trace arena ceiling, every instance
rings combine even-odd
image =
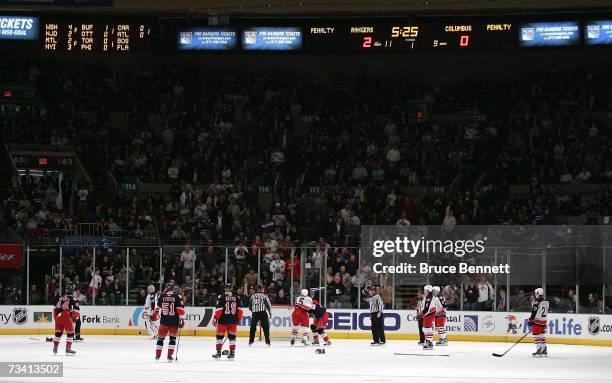
[[[612,9],[612,2],[608,0],[335,0],[175,0],[114,0],[112,8],[103,7],[97,11],[106,12],[134,12],[153,11],[235,14],[250,14],[290,15],[311,14],[370,13],[386,13],[409,12],[413,14],[431,14],[472,13],[489,13],[535,11],[543,12],[550,11],[601,9]],[[65,11],[81,11],[85,8],[89,11],[96,11],[90,7],[77,7],[69,8],[57,6],[41,6],[5,5],[1,9],[17,10],[22,9],[32,10],[34,8],[42,10]]]

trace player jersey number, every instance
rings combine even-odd
[[[226,302],[225,307],[225,311],[224,313],[229,315],[230,314],[235,315],[237,307],[236,302]]]
[[[541,318],[545,318],[547,317],[548,307],[543,305],[539,308],[540,313],[539,314],[537,317]]]
[[[175,315],[175,307],[174,303],[163,303],[162,306],[162,314],[166,316],[169,315]]]

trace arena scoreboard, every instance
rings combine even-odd
[[[612,14],[590,14],[537,15],[429,17],[317,17],[276,18],[232,17],[226,25],[210,26],[207,19],[182,19],[169,21],[151,16],[117,15],[110,16],[73,14],[59,14],[0,15],[0,47],[17,45],[50,53],[81,54],[93,53],[124,54],[132,52],[152,53],[152,40],[155,35],[155,53],[164,53],[193,51],[202,52],[302,52],[315,53],[386,52],[410,54],[423,51],[498,51],[512,49],[531,49],[540,47],[582,47],[604,45],[612,45]]]
[[[46,51],[75,52],[116,52],[147,51],[149,47],[149,41],[151,34],[151,27],[149,23],[124,21],[95,21],[76,18],[72,19],[47,20],[41,23],[40,40],[42,50]]]

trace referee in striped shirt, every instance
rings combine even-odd
[[[249,341],[250,346],[254,341],[255,334],[258,323],[261,322],[265,338],[266,344],[270,346],[270,337],[269,332],[270,324],[268,319],[272,317],[271,310],[271,303],[268,297],[264,294],[264,290],[263,286],[259,285],[256,288],[257,292],[250,297],[249,300],[248,306],[252,313]]]
[[[386,342],[384,330],[384,303],[379,293],[377,284],[371,287],[371,292],[372,296],[369,301],[370,307],[371,324],[371,328],[373,340],[371,345],[375,346],[380,345],[384,345]]]

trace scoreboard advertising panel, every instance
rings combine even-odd
[[[154,17],[126,15],[100,16],[76,14],[46,14],[12,15],[0,15],[0,47],[19,44],[26,49],[38,50],[49,53],[83,53],[124,54],[129,52],[160,53],[175,51],[216,52],[300,52],[317,53],[386,52],[411,54],[424,51],[497,51],[517,49],[584,47],[612,45],[612,15],[564,15],[565,19],[547,20],[540,16],[528,15],[497,16],[415,17],[278,18],[273,19],[240,17],[230,18],[228,24],[220,26],[199,25],[193,21],[178,22],[168,25]],[[157,44],[154,50],[151,46],[153,41]]]
[[[4,16],[0,15],[0,39],[5,40],[34,40],[38,39],[39,31],[38,18],[30,16]]]

